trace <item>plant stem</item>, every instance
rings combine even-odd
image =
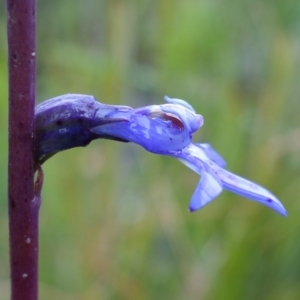
[[[38,299],[38,205],[33,201],[34,195],[34,123],[35,88],[35,55],[36,51],[35,32],[35,11],[36,7],[35,0],[7,0],[7,22],[8,44],[9,86],[9,150],[8,183],[9,230],[10,244],[11,288],[11,300],[33,300]]]

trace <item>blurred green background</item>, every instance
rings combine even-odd
[[[163,95],[188,100],[205,119],[205,125],[195,136],[195,140],[211,143],[228,162],[228,169],[263,185],[279,197],[288,211],[288,217],[284,218],[263,206],[230,193],[225,192],[204,209],[192,214],[187,209],[189,201],[199,179],[197,175],[172,158],[155,156],[137,146],[104,140],[95,141],[86,148],[79,148],[56,155],[44,164],[45,180],[40,218],[40,300],[117,299],[220,299],[224,300],[257,299],[300,299],[300,130],[299,123],[300,99],[300,1],[296,0],[188,0],[184,1],[174,0],[109,0],[38,1],[38,37],[37,98],[39,102],[68,92],[93,94],[100,102],[135,106],[163,103]],[[3,136],[0,149],[0,299],[9,299],[9,281],[7,215],[7,58],[5,6],[0,2],[0,124]]]

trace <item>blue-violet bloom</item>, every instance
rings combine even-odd
[[[93,96],[76,94],[68,94],[45,101],[36,107],[35,118],[36,133],[35,138],[35,160],[37,164],[41,164],[57,152],[79,146],[85,146],[95,139],[103,138],[126,142],[132,142],[141,146],[151,153],[175,157],[201,176],[200,180],[190,202],[190,211],[198,210],[214,199],[225,189],[265,205],[282,215],[287,216],[286,210],[278,199],[266,189],[254,183],[227,171],[225,160],[208,144],[192,143],[192,136],[203,124],[203,117],[195,112],[191,105],[184,100],[165,97],[167,104],[157,105],[152,105],[135,109],[128,106],[108,105],[98,102]]]
[[[134,110],[130,112],[131,116],[128,122],[121,122],[102,125],[91,129],[91,131],[95,133],[111,135],[122,139],[126,139],[140,145],[149,151],[158,154],[167,155],[175,157],[201,176],[200,180],[190,202],[190,211],[198,210],[216,198],[224,189],[258,202],[267,206],[285,217],[288,214],[281,203],[274,195],[264,188],[254,183],[236,175],[230,172],[225,169],[226,163],[224,159],[208,144],[197,144],[191,142],[192,134],[203,125],[203,120],[202,116],[196,114],[193,108],[184,100],[165,97],[165,100],[170,104],[150,106]]]

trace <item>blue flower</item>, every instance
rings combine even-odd
[[[287,216],[286,210],[278,199],[266,189],[254,183],[227,171],[224,159],[208,144],[200,144],[192,143],[192,136],[203,124],[203,117],[195,112],[193,108],[184,100],[165,97],[167,104],[147,106],[135,109],[125,106],[101,104],[93,96],[73,94],[68,94],[51,99],[42,103],[36,107],[35,118],[36,133],[35,138],[35,160],[37,164],[41,164],[57,152],[79,146],[87,146],[93,139],[104,138],[120,141],[137,143],[151,153],[175,157],[201,176],[200,180],[190,202],[190,211],[198,210],[213,200],[225,189],[265,205],[282,215]]]
[[[264,188],[254,183],[236,175],[230,172],[225,169],[226,163],[224,159],[208,144],[198,144],[192,143],[192,134],[203,125],[203,116],[196,114],[193,108],[184,100],[165,97],[165,100],[170,104],[150,106],[133,110],[128,112],[127,121],[102,125],[92,128],[91,131],[98,134],[104,134],[117,137],[138,144],[153,153],[171,156],[175,157],[201,176],[200,180],[190,202],[190,211],[198,210],[213,200],[225,189],[242,196],[258,202],[267,206],[285,217],[287,214],[285,209],[281,203],[274,195]]]
[[[67,94],[50,99],[36,106],[35,113],[35,158],[36,162],[41,164],[57,152],[75,147],[88,145],[93,139],[103,138],[126,142],[132,142],[140,145],[150,152],[161,154],[173,150],[179,150],[190,144],[192,139],[192,134],[202,126],[203,122],[203,118],[190,109],[189,105],[178,104],[178,100],[168,99],[168,104],[148,106],[136,109],[127,106],[113,105],[109,105],[98,102],[93,96],[76,94]]]

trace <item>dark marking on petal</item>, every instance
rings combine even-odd
[[[172,126],[173,125],[179,129],[183,130],[184,129],[184,125],[181,121],[181,120],[171,115],[165,114],[166,118],[166,120],[170,120],[172,122]]]
[[[189,212],[194,212],[198,209],[195,209],[191,207],[189,207]]]
[[[173,127],[180,129],[178,130],[182,130],[184,129],[184,125],[182,121],[176,116],[162,112],[153,112],[147,116],[150,118],[158,118],[164,121],[169,121],[171,124],[171,126],[169,124],[168,127]]]

